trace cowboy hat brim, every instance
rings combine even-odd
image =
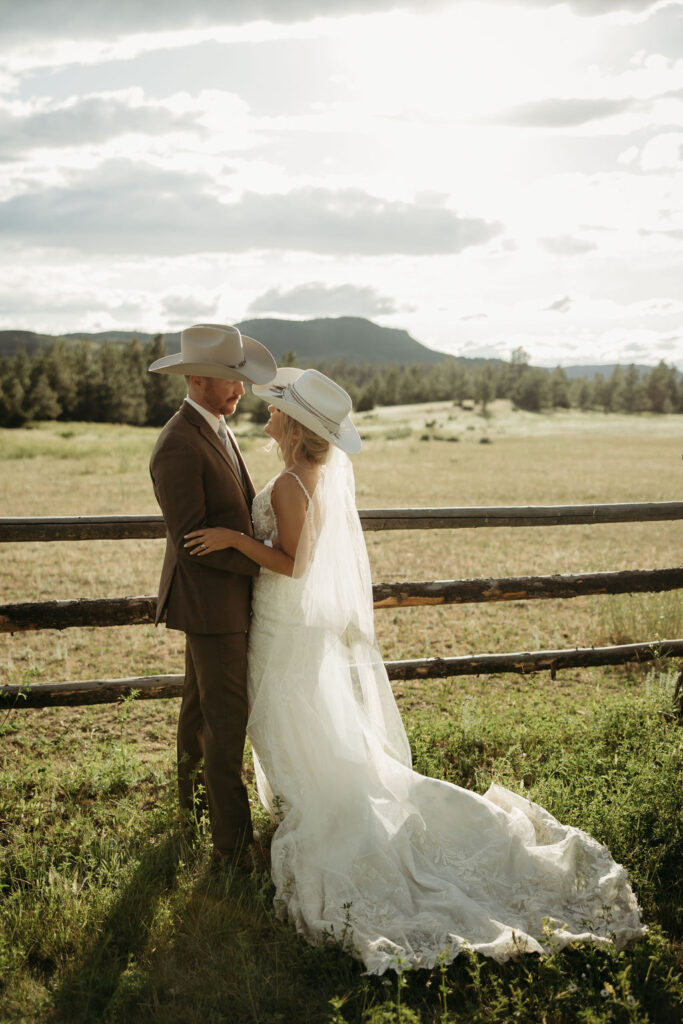
[[[312,413],[295,402],[282,397],[281,392],[283,387],[298,380],[304,370],[293,367],[279,367],[276,377],[267,384],[261,385],[252,384],[252,393],[309,428],[316,434],[331,442],[348,454],[357,454],[361,449],[361,439],[349,415],[341,422],[338,433],[333,433]]]
[[[245,335],[241,335],[244,354],[244,364],[237,367],[211,362],[184,362],[182,352],[177,353],[160,358],[149,366],[149,371],[163,374],[192,375],[244,381],[254,384],[265,384],[274,378],[278,367],[275,360],[266,347],[256,340]]]

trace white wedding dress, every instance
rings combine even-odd
[[[263,569],[255,584],[250,640],[248,733],[253,747],[258,793],[278,823],[271,850],[276,906],[309,942],[336,941],[362,960],[370,973],[434,966],[442,955],[449,962],[465,947],[502,961],[523,951],[545,952],[578,941],[624,943],[645,933],[625,869],[614,862],[607,849],[581,830],[561,824],[539,805],[495,784],[484,796],[413,772],[407,739],[374,636],[370,570],[355,503],[352,469],[346,457],[335,448],[311,499],[292,579]],[[260,540],[274,539],[278,531],[271,502],[272,480],[253,502],[254,530]]]

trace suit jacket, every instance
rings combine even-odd
[[[240,454],[236,452],[245,479],[240,480],[231,460],[217,435],[203,417],[184,401],[180,409],[163,428],[151,456],[150,467],[155,493],[166,523],[167,542],[159,589],[156,618],[158,624],[165,611],[167,627],[191,633],[212,634],[246,631],[249,626],[251,595],[251,578],[259,572],[258,565],[234,549],[225,549],[202,556],[190,556],[184,546],[184,535],[203,526],[223,526],[253,535],[250,512],[254,488]]]

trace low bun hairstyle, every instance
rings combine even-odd
[[[283,452],[289,452],[294,463],[300,464],[307,462],[319,465],[325,463],[328,457],[331,443],[281,410],[282,431],[279,446]]]

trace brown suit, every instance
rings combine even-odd
[[[186,674],[178,727],[178,775],[181,806],[193,813],[196,809],[195,781],[202,757],[214,846],[223,853],[232,853],[251,840],[251,817],[241,771],[247,720],[246,647],[250,613],[251,579],[259,570],[256,564],[234,549],[225,549],[202,556],[190,556],[184,546],[186,533],[204,526],[223,526],[251,534],[250,506],[255,491],[238,450],[243,477],[241,481],[217,434],[196,410],[185,402],[162,430],[151,456],[150,469],[155,492],[167,526],[167,543],[159,590],[156,622],[165,614],[167,627],[186,632]]]

